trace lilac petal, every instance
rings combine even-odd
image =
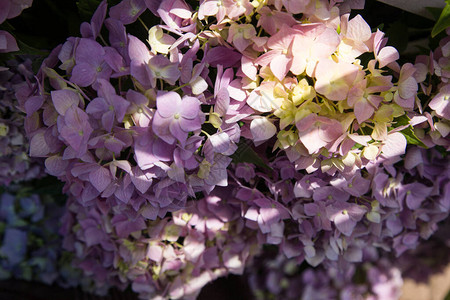
[[[304,206],[304,211],[307,216],[316,216],[319,212],[319,206],[315,203],[306,203]]]
[[[100,32],[101,28],[106,16],[107,6],[107,1],[103,0],[99,5],[93,15],[91,21],[91,27],[94,41],[97,37],[98,37]]]
[[[105,233],[100,229],[96,227],[89,227],[91,228],[87,228],[84,233],[86,245],[88,247],[90,247],[98,244],[103,240],[104,236]]]
[[[44,132],[39,132],[32,137],[30,143],[30,151],[29,149],[30,156],[35,157],[43,157],[47,156],[50,152],[50,148],[48,144],[46,143],[44,135]]]
[[[182,99],[181,104],[181,111],[182,111],[181,115],[186,119],[192,119],[197,118],[200,110],[200,102],[197,98],[186,96],[185,95]]]
[[[140,168],[136,167],[133,171],[131,178],[132,183],[133,183],[138,191],[145,194],[152,184],[152,179],[151,177],[147,177],[146,175]]]
[[[102,79],[98,79],[99,88],[98,93],[100,97],[107,99],[111,96],[114,95],[116,95],[116,93],[115,89],[109,81],[109,80]]]
[[[130,163],[126,160],[115,160],[111,162],[110,165],[111,174],[115,174],[116,173],[116,169],[117,167],[129,174],[131,173],[131,167]],[[113,169],[111,168],[114,167]]]
[[[124,25],[130,24],[135,22],[139,16],[144,12],[145,6],[144,0],[125,0],[110,8],[109,14],[112,18],[120,20]]]
[[[342,233],[347,236],[351,235],[353,230],[356,225],[356,222],[350,219],[349,215],[343,212],[341,212],[336,215],[333,220],[338,230]]]
[[[114,152],[117,156],[121,152],[125,145],[126,144],[114,137],[110,137],[112,138],[107,138],[104,142],[104,147],[109,150]]]
[[[138,219],[133,220],[129,219],[124,216],[120,215],[116,215],[111,221],[111,222],[115,228],[118,236],[120,238],[125,238],[129,236],[132,232],[139,231],[146,228],[147,226],[143,218],[141,217],[136,218]],[[125,220],[121,218],[127,218]]]
[[[159,209],[150,205],[146,205],[143,209],[139,210],[141,211],[141,215],[145,218],[151,220],[156,220],[156,219],[158,215]]]
[[[230,146],[230,140],[228,135],[224,132],[220,132],[213,135],[209,137],[209,140],[214,150],[214,152],[221,153],[225,153],[223,152],[227,151]]]
[[[96,71],[90,64],[86,63],[80,63],[76,65],[75,66],[72,71],[71,81],[78,85],[82,87],[86,87],[94,83],[96,76],[97,72]]]
[[[81,38],[78,45],[76,49],[75,56],[76,64],[82,63],[86,63],[92,66],[98,66],[103,59],[105,52],[103,48],[100,44],[93,40],[85,38]]]
[[[172,160],[173,156],[173,152],[175,148],[175,145],[166,143],[163,139],[156,139],[153,144],[153,145],[152,149],[154,154],[159,160],[164,161],[168,161]]]
[[[93,36],[92,29],[91,25],[87,22],[83,22],[80,26],[80,31],[82,38],[92,38]]]
[[[142,106],[147,104],[149,100],[148,99],[147,97],[146,97],[142,94],[136,91],[130,89],[129,91],[128,89],[126,96],[127,100],[128,100],[138,106]]]
[[[108,111],[108,104],[104,98],[95,98],[90,102],[86,108],[86,112],[89,114],[94,114],[92,115],[98,114],[102,114],[106,111]]]
[[[147,7],[154,15],[159,16],[157,13],[157,11],[163,0],[145,0],[145,4]]]
[[[61,156],[57,155],[49,157],[45,160],[45,162],[46,172],[53,176],[61,176],[65,173],[69,163],[67,160],[63,160]]]
[[[39,109],[41,108],[44,102],[44,98],[41,96],[34,96],[29,98],[28,98],[24,105],[25,111],[27,115],[31,115]]]
[[[17,51],[19,50],[19,48],[15,39],[11,34],[6,31],[0,30],[0,53],[5,53]]]
[[[186,132],[189,132],[197,130],[201,128],[201,124],[199,120],[197,119],[196,119],[191,120],[182,118],[178,120],[182,130]]]
[[[90,173],[89,176],[90,183],[100,192],[103,192],[106,188],[111,182],[112,181],[110,172],[105,168],[98,166],[98,168]]]
[[[159,92],[157,95],[157,112],[161,117],[166,118],[172,117],[174,114],[178,112],[181,107],[179,106],[183,105],[181,98],[179,94],[175,92]]]
[[[180,123],[181,122],[173,121],[172,121],[169,126],[170,133],[176,138],[183,144],[184,144],[187,138],[188,134],[181,128]]]
[[[239,52],[235,51],[223,46],[217,46],[219,47],[215,47],[208,51],[205,61],[210,65],[213,67],[217,67],[217,66],[222,64],[223,68],[228,68],[233,66],[240,60],[242,56]]]
[[[129,39],[128,48],[130,59],[140,64],[147,64],[151,57],[152,57],[150,52],[144,43],[137,38],[131,35],[127,35]]]
[[[78,107],[71,106],[66,112],[64,117],[64,121],[67,126],[63,126],[60,130],[61,136],[68,142],[71,147],[82,154],[86,151],[87,141],[89,137],[92,132],[92,127],[90,126],[88,121],[89,119],[88,115]],[[60,116],[58,119],[62,117]],[[85,140],[85,142],[82,141]]]
[[[11,2],[10,0],[0,0],[0,24],[4,22],[7,19],[10,8]]]
[[[152,121],[152,129],[155,134],[160,138],[164,140],[165,142],[169,144],[173,144],[175,141],[174,137],[171,134],[169,129],[172,119],[166,118],[161,118],[159,114],[155,114],[155,115]]]
[[[122,122],[125,116],[127,110],[130,105],[130,103],[122,97],[117,95],[113,95],[111,98],[112,103],[113,103],[116,116],[118,122]]]
[[[151,168],[154,164],[154,163],[159,161],[159,159],[151,152],[151,148],[150,148],[146,145],[142,145],[139,143],[139,139],[136,139],[136,141],[134,147],[135,158],[139,167],[143,170],[145,170]]]
[[[8,19],[14,18],[20,15],[24,9],[31,7],[33,0],[18,0],[20,1],[14,0],[16,1],[9,1],[11,2],[11,6],[10,6],[7,18]]]
[[[417,209],[419,208],[421,203],[431,194],[433,188],[432,187],[428,187],[423,184],[419,183],[415,183],[409,184],[404,186],[405,189],[407,189],[406,203],[408,207],[409,208],[413,210]]]
[[[109,32],[109,39],[111,46],[115,48],[117,51],[123,55],[128,58],[129,57],[127,51],[128,53],[128,40],[126,32],[125,27],[122,22],[116,19],[109,18],[105,20],[106,29],[107,28]]]
[[[111,132],[112,129],[114,124],[115,118],[114,111],[109,110],[101,116],[103,117],[101,118],[103,127],[106,131]]]
[[[225,115],[228,109],[230,102],[230,98],[229,93],[227,89],[224,88],[219,90],[216,96],[216,102],[214,108],[214,112],[215,112],[222,116]]]
[[[67,90],[61,90],[51,91],[51,95],[52,101],[56,110],[59,114],[64,116],[65,113],[67,109],[73,105],[78,106],[80,99],[79,95],[73,91],[69,90],[65,89]]]

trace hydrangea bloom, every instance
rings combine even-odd
[[[7,193],[1,193],[0,198],[0,206],[1,210],[0,221],[2,228],[0,235],[0,278],[4,280],[12,278],[30,281],[37,281],[47,284],[56,284],[66,287],[73,287],[81,284],[81,272],[70,265],[70,254],[62,251],[62,238],[58,233],[59,221],[64,212],[64,205],[47,195],[42,199],[36,194],[20,197]],[[18,190],[18,194],[25,192]]]
[[[75,265],[83,270],[85,275],[90,277],[96,283],[95,288],[96,293],[103,293],[112,286],[124,289],[130,284],[133,290],[142,298],[158,297],[176,299],[195,299],[203,286],[214,279],[229,273],[242,274],[247,263],[259,250],[255,232],[245,227],[240,216],[240,203],[228,195],[227,189],[217,189],[205,198],[190,202],[186,209],[180,210],[165,218],[143,223],[143,218],[132,211],[118,212],[96,208],[85,209],[72,199],[69,202],[69,210],[64,217],[63,233],[65,237],[64,244],[65,250],[76,251]]]
[[[21,97],[20,93],[27,89],[28,83],[32,78],[31,63],[31,59],[28,58],[24,60],[12,60],[8,62],[8,70],[0,71],[0,171],[0,185],[4,186],[22,181],[29,180],[42,176],[43,170],[43,163],[36,159],[30,158],[28,154],[29,146],[23,127],[24,117],[24,113],[17,108],[19,103],[17,99]]]
[[[65,249],[76,252],[75,264],[96,284],[92,288],[104,293],[113,285],[123,289],[129,285],[143,298],[194,299],[206,283],[229,273],[241,274],[262,245],[273,245],[280,263],[289,258],[296,266],[304,262],[314,267],[327,268],[332,279],[306,271],[300,282],[307,286],[302,294],[305,299],[341,297],[351,299],[366,291],[379,298],[397,298],[400,282],[398,270],[380,264],[367,271],[371,288],[350,284],[357,264],[363,263],[367,257],[390,251],[398,257],[431,236],[449,213],[448,165],[444,153],[449,149],[446,99],[448,78],[446,70],[449,54],[446,37],[432,58],[420,58],[416,64],[398,65],[398,51],[387,45],[383,31],[374,32],[360,15],[350,18],[348,7],[361,7],[359,1],[239,1],[201,1],[196,12],[185,0],[141,1],[123,1],[108,10],[106,0],[102,2],[89,23],[82,24],[82,38],[70,37],[44,61],[33,86],[24,90],[20,103],[27,115],[25,127],[30,140],[30,155],[45,158],[46,171],[64,181],[64,192],[69,195],[63,229]],[[149,24],[147,44],[135,35],[130,26],[147,8],[161,20],[161,24]],[[271,293],[276,295],[282,291],[274,284],[280,274],[274,274],[268,285]],[[109,33],[108,39],[98,36],[104,24]],[[359,58],[364,54],[373,58],[365,63]],[[17,243],[23,242],[18,233]]]

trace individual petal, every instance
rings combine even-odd
[[[19,50],[19,48],[15,39],[10,33],[6,31],[0,30],[0,53],[5,53],[17,51]]]
[[[193,119],[198,117],[200,109],[200,102],[197,98],[188,96],[184,96],[182,99],[181,104],[181,116],[186,119]]]
[[[354,113],[356,117],[359,124],[360,124],[367,120],[372,116],[374,112],[374,107],[365,99],[363,98],[361,99],[355,103],[354,108]]]
[[[29,153],[30,151],[30,156],[35,157],[43,157],[47,156],[50,152],[50,148],[48,144],[46,142],[44,135],[44,131],[34,134],[30,141],[30,148]]]
[[[0,24],[2,23],[7,19],[11,4],[11,1],[9,0],[0,0]]]
[[[417,94],[418,87],[417,83],[414,77],[410,77],[400,83],[399,88],[399,95],[404,99],[408,99],[415,96],[416,92]]]
[[[367,23],[362,17],[362,16],[358,14],[348,22],[346,34],[345,36],[350,39],[363,42],[369,40],[372,34],[370,26]]]
[[[343,211],[335,215],[334,220],[333,220],[335,224],[337,229],[342,233],[347,236],[351,235],[355,226],[356,226],[356,222],[351,219],[345,211]]]
[[[177,121],[172,121],[169,126],[170,133],[183,145],[185,142],[188,136],[187,132],[184,131],[181,127],[179,122]]]
[[[152,184],[152,179],[151,177],[146,175],[139,167],[135,167],[131,175],[131,180],[132,182],[135,186],[138,191],[145,194]]]
[[[193,95],[199,95],[205,91],[208,87],[208,85],[207,83],[202,77],[198,76],[197,78],[190,82],[191,87]]]
[[[270,63],[270,68],[274,75],[281,81],[283,81],[286,75],[291,67],[292,61],[292,59],[287,57],[287,56],[282,54],[273,58],[273,59]]]
[[[67,168],[69,164],[69,161],[65,160],[60,156],[58,155],[53,155],[55,156],[48,157],[45,161],[46,172],[53,176],[61,176],[65,173]]]
[[[86,87],[94,83],[97,74],[96,69],[92,67],[92,65],[83,62],[83,63],[76,64],[72,71],[72,75],[70,80],[76,84],[82,87]]]
[[[384,157],[388,158],[404,154],[406,149],[407,143],[407,141],[404,135],[399,132],[394,132],[396,133],[390,133],[387,138],[384,142],[384,144],[382,148],[382,152]]]
[[[263,118],[257,118],[253,120],[252,121],[250,125],[250,130],[252,134],[255,144],[259,144],[269,139],[276,134],[277,130],[275,125],[266,118],[261,117]]]
[[[181,98],[179,94],[175,92],[158,92],[157,97],[157,114],[158,114],[163,118],[171,118],[179,111],[180,107],[182,104]]]
[[[390,63],[396,61],[398,58],[399,60],[399,55],[398,51],[395,48],[391,46],[388,46],[381,49],[377,56],[377,59],[379,63],[379,68],[382,68]]]
[[[64,116],[67,109],[73,105],[77,107],[80,101],[80,98],[78,94],[72,90],[64,89],[65,90],[61,90],[51,91],[51,95],[52,101],[56,110],[59,114]]]
[[[130,59],[140,64],[147,64],[150,59],[152,56],[146,45],[140,40],[132,35],[128,35],[129,42],[128,45],[128,50]]]

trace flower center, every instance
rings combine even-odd
[[[174,118],[177,119],[181,118],[180,117],[180,115],[181,114],[178,113],[174,114]]]

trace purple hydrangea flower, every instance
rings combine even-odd
[[[185,96],[182,99],[176,92],[157,93],[157,109],[152,124],[152,129],[155,134],[169,144],[173,144],[177,139],[183,147],[186,142],[189,132],[195,131],[200,129],[203,122],[203,114],[200,109],[200,103],[198,99],[193,97]]]

